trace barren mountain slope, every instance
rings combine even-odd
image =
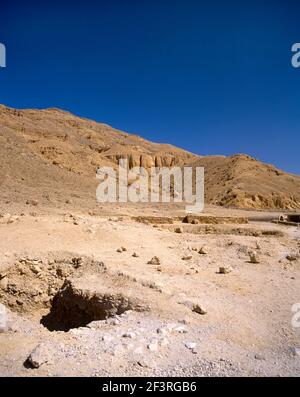
[[[116,166],[120,158],[127,158],[130,167],[137,166],[149,167],[154,166],[192,165],[205,166],[207,202],[241,208],[266,208],[291,209],[300,207],[300,177],[287,174],[244,155],[238,155],[230,157],[214,156],[200,157],[170,145],[153,143],[139,137],[114,129],[110,126],[75,116],[70,113],[57,109],[35,110],[17,110],[0,105],[0,156],[1,200],[23,203],[31,199],[37,199],[46,205],[52,206],[72,199],[75,206],[85,205],[95,207],[95,188],[97,184],[95,173],[97,167],[107,165]]]
[[[228,207],[266,209],[294,209],[300,207],[300,177],[296,175],[286,173],[276,168],[272,165],[265,164],[249,156],[242,154],[229,157],[217,156],[202,157],[192,162],[193,166],[201,166],[205,167],[206,198],[208,202]]]

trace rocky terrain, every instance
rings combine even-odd
[[[293,305],[300,301],[300,230],[297,224],[284,225],[270,222],[281,214],[297,208],[300,200],[299,177],[287,174],[244,155],[201,157],[171,146],[156,144],[56,109],[40,110],[16,110],[1,106],[0,111],[1,166],[0,255],[0,376],[300,376],[300,331],[292,325]],[[183,204],[112,203],[99,205],[95,198],[96,181],[95,172],[98,165],[116,165],[119,158],[127,158],[131,166],[174,165],[204,165],[206,172],[206,205],[203,214],[186,216]]]
[[[206,202],[232,208],[269,209],[291,209],[300,208],[300,177],[278,170],[274,166],[265,164],[246,155],[220,156],[197,156],[170,145],[152,143],[138,136],[119,131],[107,125],[78,117],[58,109],[32,110],[17,110],[0,105],[0,161],[1,201],[3,205],[12,200],[17,204],[23,204],[24,198],[38,199],[44,206],[58,208],[71,201],[77,207],[95,210],[95,190],[97,183],[95,176],[97,167],[106,166],[116,167],[120,159],[127,159],[129,167],[142,166],[148,169],[153,166],[159,167],[184,166],[205,166],[205,190]]]
[[[243,219],[229,223],[206,224],[182,223],[175,214],[173,224],[155,223],[155,212],[142,222],[130,216],[91,216],[84,214],[35,215],[29,214],[2,217],[1,228],[0,302],[6,309],[6,315],[0,315],[2,331],[0,335],[0,372],[2,376],[93,376],[116,375],[271,376],[300,375],[300,333],[291,324],[293,304],[299,301],[300,261],[299,257],[300,235],[296,227],[257,222],[244,223]]]

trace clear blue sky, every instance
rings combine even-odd
[[[296,1],[211,1],[206,4],[198,0],[168,0],[50,1],[14,1],[2,0],[0,12],[0,41],[7,46],[7,68],[0,68],[0,103],[19,108],[59,107],[158,142],[169,142],[201,155],[246,153],[291,172],[300,173],[300,70],[291,67],[291,45],[300,41],[300,4]]]

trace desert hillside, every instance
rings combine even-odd
[[[228,207],[266,209],[294,209],[300,207],[300,177],[278,170],[273,166],[264,164],[246,155],[237,155],[229,157],[217,156],[198,156],[170,145],[150,142],[140,137],[117,130],[107,125],[78,117],[68,112],[57,109],[33,110],[19,110],[0,105],[0,156],[1,198],[3,203],[13,200],[17,203],[24,204],[24,200],[36,199],[49,206],[58,206],[66,201],[73,201],[79,206],[83,201],[85,205],[95,206],[95,187],[97,183],[95,173],[97,167],[105,165],[116,166],[120,158],[127,158],[130,167],[141,166],[148,168],[152,166],[180,166],[189,165],[205,167],[206,189],[206,202]]]

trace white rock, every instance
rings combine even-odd
[[[192,342],[186,342],[185,345],[188,349],[192,350],[196,348],[195,347],[198,345],[196,343]]]
[[[155,341],[151,341],[147,346],[147,348],[151,351],[157,351],[158,349],[158,342],[156,339]]]
[[[187,333],[187,331],[185,327],[183,326],[176,326],[178,327],[174,328],[174,332],[175,331],[179,333]]]
[[[5,332],[8,330],[7,319],[7,314],[6,307],[2,304],[0,304],[0,333]]]
[[[38,368],[42,365],[46,363],[50,363],[51,361],[51,352],[49,344],[44,343],[40,343],[40,344],[36,346],[34,350],[31,353],[28,358],[29,363],[31,364],[33,368]]]
[[[157,333],[163,335],[168,335],[170,331],[170,329],[166,327],[162,327],[157,329]]]

